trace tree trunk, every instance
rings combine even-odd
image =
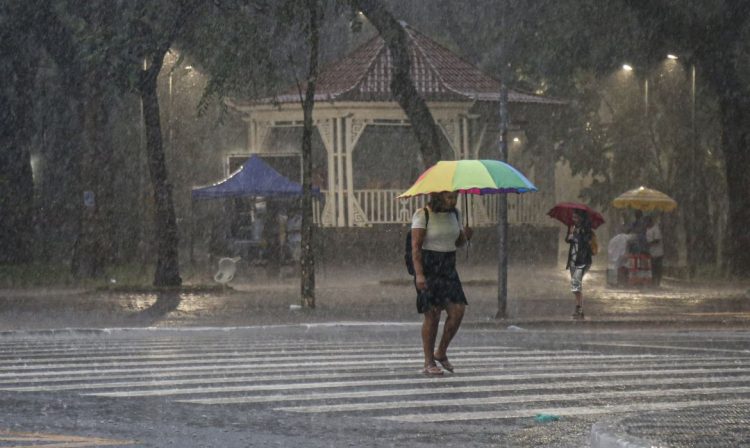
[[[747,226],[750,221],[750,177],[747,172],[750,167],[750,98],[744,98],[740,100],[735,96],[738,92],[720,92],[721,121],[723,130],[721,142],[725,158],[726,175],[729,211],[728,222],[728,232],[729,242],[727,250],[729,272],[734,276],[748,277],[750,273],[750,234],[747,230]]]
[[[406,33],[402,26],[378,0],[351,0],[352,4],[364,14],[377,30],[386,43],[390,52],[392,64],[392,72],[391,91],[396,100],[407,116],[411,123],[411,127],[420,145],[420,149],[425,166],[431,166],[440,160],[440,149],[441,145],[440,132],[436,123],[424,100],[419,94],[410,76],[410,64]]]
[[[80,225],[71,264],[74,275],[79,278],[95,278],[103,275],[108,261],[111,257],[110,233],[106,224],[106,211],[111,196],[106,193],[107,185],[112,183],[108,155],[111,150],[103,143],[106,132],[107,111],[101,91],[95,91],[81,102],[82,108],[81,120],[83,124],[84,142],[80,164],[80,189],[79,204],[83,201],[83,205],[80,209]],[[91,79],[87,85],[93,85],[95,80]]]
[[[312,135],[314,131],[313,119],[314,99],[318,70],[319,33],[318,0],[308,0],[308,12],[310,16],[309,27],[309,68],[303,105],[302,163],[303,178],[302,179],[303,191],[301,207],[302,208],[300,269],[301,275],[301,298],[303,307],[315,308],[315,263],[313,247],[314,229],[312,211]]]
[[[43,132],[54,135],[50,141],[45,143],[46,165],[55,167],[54,170],[46,170],[42,184],[45,190],[46,201],[41,205],[46,209],[41,215],[41,231],[45,236],[41,239],[43,246],[42,257],[53,255],[47,252],[46,247],[52,247],[59,239],[69,242],[61,247],[60,252],[66,260],[70,261],[71,272],[74,276],[78,269],[77,264],[79,260],[76,256],[80,233],[82,200],[81,161],[84,144],[83,113],[83,102],[79,95],[72,93],[70,85],[65,79],[60,84],[61,91],[57,100],[58,105],[50,123]]]
[[[178,236],[175,212],[171,188],[168,182],[166,163],[162,139],[158,98],[157,93],[157,77],[163,63],[164,52],[152,58],[151,66],[143,72],[143,77],[140,87],[146,138],[147,163],[153,188],[155,213],[154,222],[157,262],[153,284],[157,286],[180,286],[182,281],[179,273],[178,252]]]
[[[727,187],[728,211],[728,233],[726,257],[728,273],[735,276],[747,278],[750,274],[750,235],[746,228],[750,220],[750,178],[747,174],[750,167],[750,90],[747,86],[737,58],[733,53],[726,51],[716,51],[703,57],[700,63],[708,68],[703,70],[708,84],[712,87],[718,98],[720,121],[722,131],[721,146],[724,156]]]
[[[0,263],[20,263],[32,261],[34,191],[30,155],[29,150],[33,120],[31,116],[31,100],[29,94],[33,92],[35,67],[34,61],[26,54],[27,48],[20,49],[11,42],[1,42],[0,47],[0,54],[8,58],[0,71],[7,82],[0,89],[0,154]]]

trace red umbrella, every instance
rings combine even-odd
[[[569,226],[573,226],[572,216],[574,210],[582,210],[588,213],[592,225],[592,229],[595,229],[605,222],[603,216],[598,212],[583,204],[571,202],[564,202],[556,205],[547,213],[549,216]]]

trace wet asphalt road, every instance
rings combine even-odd
[[[542,446],[559,447],[588,446],[593,423],[657,412],[673,415],[672,408],[708,413],[716,409],[747,409],[750,398],[750,333],[742,329],[720,330],[607,330],[579,327],[554,330],[507,330],[468,327],[461,330],[451,354],[457,373],[437,379],[421,376],[418,326],[410,323],[291,325],[230,329],[140,329],[44,334],[19,333],[0,337],[0,431],[0,446],[21,446],[20,438],[43,445],[54,435],[63,446],[300,446],[323,447],[356,446]],[[559,417],[557,421],[539,422],[534,418],[542,413]]]
[[[317,290],[318,308],[296,310],[298,287],[296,278],[267,279],[241,275],[231,290],[216,293],[108,291],[65,289],[1,290],[0,299],[0,446],[193,446],[548,446],[557,447],[588,446],[593,423],[628,420],[654,437],[678,437],[676,432],[637,418],[654,414],[657,422],[678,421],[688,429],[682,414],[710,421],[747,422],[748,407],[750,298],[747,284],[728,283],[696,284],[668,278],[660,289],[611,289],[604,285],[604,271],[593,270],[586,283],[586,322],[571,322],[572,303],[564,270],[515,268],[509,273],[509,318],[496,321],[497,302],[492,268],[473,268],[462,271],[470,306],[452,354],[457,374],[436,380],[421,376],[418,324],[412,287],[399,271],[321,270]],[[713,436],[708,446],[739,446]],[[558,421],[536,422],[537,414],[557,415]],[[738,432],[725,431],[743,439],[749,425],[737,424]]]

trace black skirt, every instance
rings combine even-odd
[[[455,265],[456,257],[456,252],[442,252],[422,250],[422,258],[423,270],[426,281],[426,290],[417,290],[416,306],[419,313],[424,313],[434,307],[444,308],[450,303],[462,303],[468,305]]]

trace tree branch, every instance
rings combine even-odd
[[[403,27],[378,0],[349,0],[350,4],[362,12],[378,31],[386,43],[390,52],[392,63],[392,72],[391,91],[394,97],[409,119],[413,130],[420,145],[420,149],[425,165],[429,167],[440,160],[440,152],[441,142],[438,127],[424,100],[419,94],[410,76],[410,63],[406,32]]]

